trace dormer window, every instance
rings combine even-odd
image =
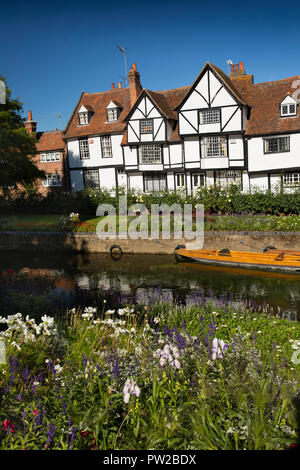
[[[294,116],[297,114],[297,104],[293,97],[289,95],[287,95],[285,99],[280,103],[281,117],[285,117]]]
[[[113,121],[117,121],[118,119],[118,109],[116,108],[111,108],[113,109],[108,109],[107,112],[107,119],[109,122]]]
[[[296,105],[294,104],[286,104],[281,106],[281,115],[284,116],[288,116],[295,115],[296,113]]]
[[[88,105],[82,105],[79,110],[78,113],[78,122],[80,126],[84,126],[89,124],[91,119],[91,117],[94,111],[92,106]]]
[[[107,116],[107,121],[109,122],[113,122],[118,120],[121,110],[122,106],[118,103],[114,101],[111,101],[106,108]]]
[[[79,124],[82,125],[87,125],[89,123],[88,112],[80,112],[79,115]]]

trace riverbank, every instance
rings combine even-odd
[[[141,305],[123,306],[114,310],[106,310],[105,304],[97,308],[88,308],[68,311],[64,317],[56,319],[44,315],[36,322],[19,314],[0,321],[8,326],[5,336],[7,347],[7,362],[0,375],[0,387],[5,391],[0,406],[0,449],[49,450],[86,449],[113,450],[161,449],[244,450],[265,450],[286,449],[297,441],[297,418],[299,382],[299,365],[296,358],[300,333],[300,324],[236,307],[222,307],[209,302],[202,306],[186,307],[162,302],[145,308]]]
[[[183,238],[166,240],[160,239],[158,244],[155,239],[141,240],[119,240],[118,238],[111,240],[107,239],[105,240],[99,239],[95,233],[33,232],[26,232],[2,231],[0,234],[0,251],[29,251],[52,252],[95,253],[109,253],[111,246],[115,244],[119,245],[124,253],[133,254],[172,254],[176,246],[180,244],[193,243]],[[210,249],[218,249],[227,248],[232,250],[245,251],[261,251],[268,246],[274,246],[279,249],[291,249],[300,250],[300,232],[265,232],[209,231],[204,233],[204,244],[203,248]]]

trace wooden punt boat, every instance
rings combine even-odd
[[[283,252],[287,254],[293,255],[300,256],[300,251],[298,250],[289,250],[283,249],[281,250],[274,247],[266,247],[263,251],[263,253],[281,253]]]
[[[175,250],[176,259],[188,261],[187,260],[204,264],[242,268],[253,269],[300,273],[300,254],[288,254],[283,251],[278,250],[276,253],[270,252],[261,253],[257,252],[250,252],[232,251],[227,249],[217,250],[207,250],[203,249],[199,250],[189,250],[185,248],[179,247]]]

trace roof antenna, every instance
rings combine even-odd
[[[230,75],[230,66],[234,64],[233,63],[232,61],[233,60],[227,59],[228,71],[228,75]]]
[[[119,46],[116,46],[117,48],[121,53],[124,57],[125,72],[124,83],[124,87],[126,87],[128,83],[127,74],[127,59],[126,55],[127,53],[127,49],[123,48]]]
[[[60,120],[61,128],[62,129],[63,129],[62,120],[62,114],[60,113],[54,113],[56,114],[52,114]]]

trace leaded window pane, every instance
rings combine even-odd
[[[88,159],[90,158],[89,151],[88,140],[86,139],[82,139],[79,141],[80,153],[80,158],[83,159]]]
[[[151,145],[141,145],[139,149],[139,155],[140,163],[141,165],[156,164],[160,164],[162,163],[161,150],[161,146],[153,144]]]

